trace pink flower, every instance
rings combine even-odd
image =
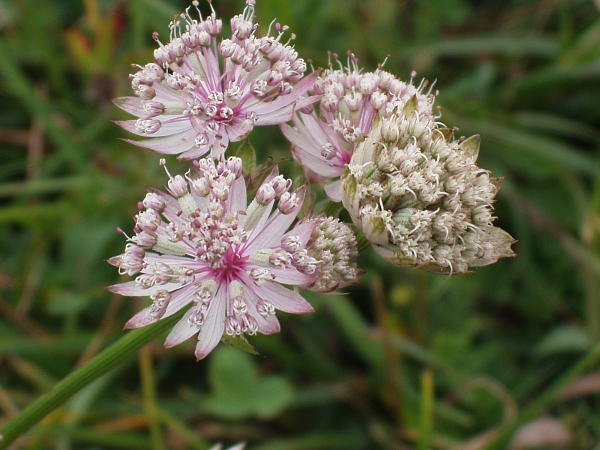
[[[155,50],[155,62],[147,64],[130,77],[136,97],[123,97],[115,100],[116,105],[139,119],[116,122],[123,128],[139,136],[151,138],[141,141],[127,140],[136,145],[149,148],[163,154],[179,154],[182,159],[197,158],[210,152],[211,157],[222,154],[230,141],[240,141],[248,135],[255,125],[273,125],[290,120],[295,107],[303,107],[315,100],[303,96],[314,82],[319,73],[304,77],[306,63],[291,46],[279,42],[287,28],[276,24],[277,37],[255,37],[257,25],[253,24],[254,1],[248,0],[244,13],[231,18],[232,38],[216,42],[223,29],[221,19],[217,19],[214,10],[210,16],[199,21],[191,18],[189,8],[179,16],[185,21],[185,31],[177,20],[170,24],[170,42],[164,45],[155,37],[160,47]],[[198,1],[194,1],[197,10]]]
[[[319,96],[319,102],[304,108],[293,117],[293,126],[286,124],[279,125],[283,133],[292,144],[292,152],[304,167],[310,179],[318,182],[334,180],[325,186],[325,192],[333,201],[341,201],[340,184],[339,178],[345,165],[349,163],[356,146],[370,132],[376,115],[387,118],[393,111],[402,110],[409,103],[414,103],[418,115],[434,118],[433,106],[434,94],[423,92],[428,83],[423,83],[416,88],[413,84],[401,81],[379,67],[375,72],[362,73],[358,68],[358,61],[354,55],[349,53],[350,64],[348,68],[335,70],[330,68],[323,72],[308,94]]]
[[[314,311],[300,294],[287,286],[314,286],[324,272],[320,270],[321,263],[310,255],[315,252],[311,237],[318,221],[310,220],[297,224],[290,229],[303,203],[305,191],[302,187],[290,193],[291,180],[284,179],[275,169],[265,180],[258,190],[255,199],[248,204],[246,187],[240,158],[195,160],[186,175],[169,176],[167,192],[150,191],[141,203],[136,218],[135,235],[130,238],[124,253],[109,260],[122,274],[137,275],[136,280],[110,286],[108,290],[126,296],[149,296],[153,303],[131,318],[124,327],[135,328],[145,326],[173,314],[183,308],[188,308],[187,314],[174,326],[165,343],[165,347],[172,347],[197,334],[196,358],[202,359],[216,346],[224,333],[234,336],[277,333],[280,328],[275,313],[276,309],[291,313],[306,313]],[[337,276],[336,286],[347,282],[327,268],[328,277]]]

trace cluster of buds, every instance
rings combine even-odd
[[[352,230],[337,218],[321,216],[312,221],[314,228],[307,246],[308,254],[317,261],[319,261],[319,275],[315,282],[301,287],[311,290],[321,292],[330,292],[355,283],[365,273],[357,267],[356,259],[358,255],[358,243]]]
[[[128,237],[124,253],[108,260],[122,273],[136,278],[108,289],[124,296],[147,296],[153,302],[126,322],[127,329],[145,326],[186,309],[164,344],[169,348],[197,334],[196,358],[204,358],[225,334],[233,338],[279,332],[275,310],[303,314],[314,310],[298,291],[332,292],[358,282],[365,272],[357,267],[358,244],[353,230],[338,219],[324,215],[298,217],[303,207],[307,186],[292,189],[292,181],[279,174],[277,167],[266,176],[250,200],[256,180],[245,175],[241,158],[223,156],[230,142],[243,140],[256,125],[277,124],[291,143],[291,150],[312,182],[327,182],[325,192],[331,200],[343,203],[357,228],[385,260],[399,267],[416,267],[439,273],[462,273],[512,255],[513,237],[493,225],[492,204],[502,181],[476,165],[480,138],[454,139],[453,133],[438,122],[433,106],[436,95],[426,81],[417,86],[400,80],[379,66],[375,72],[362,72],[354,55],[350,53],[348,66],[305,75],[307,66],[290,44],[281,42],[287,28],[275,23],[275,36],[256,37],[257,25],[253,24],[254,0],[247,0],[243,13],[231,19],[232,38],[220,38],[224,26],[214,13],[203,19],[196,0],[193,4],[201,20],[193,19],[189,8],[170,24],[170,42],[160,42],[153,61],[131,76],[135,96],[116,99],[115,104],[138,118],[116,123],[147,140],[128,142],[166,154],[174,154],[184,159],[207,158],[194,160],[185,175],[169,175],[166,192],[151,190],[140,204],[132,237]]]
[[[409,102],[403,109],[386,118],[378,118],[371,132],[357,147],[342,176],[342,201],[356,226],[361,230],[379,255],[392,264],[402,267],[417,267],[439,273],[465,273],[471,268],[493,264],[500,258],[514,255],[511,249],[514,239],[502,229],[493,226],[492,204],[503,179],[490,177],[489,172],[477,166],[480,136],[454,140],[451,131],[440,127],[432,120],[419,114],[415,104]]]

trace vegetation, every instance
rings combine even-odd
[[[600,14],[591,0],[436,1],[376,0],[257,0],[257,21],[265,30],[274,17],[296,33],[295,48],[316,67],[326,67],[328,50],[344,55],[350,48],[366,71],[385,61],[385,69],[408,81],[414,69],[417,77],[435,81],[443,122],[459,128],[462,135],[482,134],[479,165],[506,179],[495,205],[498,225],[520,241],[513,247],[518,256],[466,275],[448,277],[389,266],[370,249],[361,254],[360,263],[368,274],[344,296],[306,294],[317,314],[300,316],[281,314],[282,334],[249,338],[261,357],[221,344],[205,360],[195,363],[192,340],[167,350],[157,338],[145,346],[140,333],[129,339],[142,349],[113,364],[18,439],[14,448],[208,449],[212,443],[247,441],[249,450],[332,449],[515,449],[548,448],[600,449],[600,221],[600,130]],[[129,230],[147,186],[162,188],[166,179],[155,154],[118,139],[131,137],[110,121],[130,118],[111,103],[112,98],[131,94],[130,64],[150,62],[155,45],[152,30],[168,37],[167,23],[188,3],[164,0],[108,1],[0,0],[0,433],[11,418],[110,345],[132,332],[121,330],[126,321],[146,304],[144,299],[122,298],[104,289],[120,280],[116,270],[105,261],[123,250],[125,238],[114,229]],[[260,162],[272,155],[289,174],[294,171],[285,140],[277,127],[264,127],[251,134]],[[242,11],[243,1],[213,0],[214,9],[224,20]],[[168,168],[175,173],[187,165],[171,157]]]

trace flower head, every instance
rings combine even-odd
[[[314,81],[318,73],[305,77],[306,63],[289,44],[281,42],[287,27],[275,24],[276,36],[257,37],[255,33],[257,25],[253,24],[254,1],[248,0],[244,13],[231,18],[232,37],[217,42],[223,27],[221,19],[217,19],[214,11],[204,20],[197,7],[198,1],[193,2],[201,20],[193,19],[189,8],[179,16],[185,23],[175,20],[170,25],[170,42],[163,44],[154,33],[160,48],[155,50],[155,61],[146,65],[130,77],[136,96],[119,98],[114,101],[121,108],[139,118],[117,123],[130,132],[150,139],[129,142],[166,154],[179,154],[182,159],[197,158],[210,152],[212,157],[222,154],[230,141],[240,141],[248,135],[255,125],[280,124],[290,119],[297,101],[300,108],[314,100],[303,96]]]
[[[275,315],[276,309],[291,313],[313,312],[312,308],[292,286],[331,290],[357,280],[358,272],[352,258],[357,247],[340,223],[330,229],[322,218],[303,221],[292,227],[304,199],[304,187],[290,192],[291,182],[274,170],[259,187],[255,199],[248,204],[246,187],[240,158],[201,159],[193,162],[186,175],[169,176],[167,192],[151,191],[140,204],[136,218],[135,235],[130,238],[124,253],[108,260],[124,274],[137,275],[135,280],[108,287],[112,292],[127,296],[149,296],[153,303],[130,319],[125,328],[142,327],[187,307],[187,313],[175,326],[165,342],[166,347],[174,346],[197,334],[198,342],[195,353],[198,359],[205,357],[217,344],[224,333],[233,336],[274,333],[279,331],[279,323]],[[329,250],[327,262],[318,260]]]
[[[492,204],[503,179],[490,177],[489,172],[476,166],[481,137],[475,136],[462,140],[451,140],[447,129],[440,129],[432,120],[412,109],[409,104],[403,111],[394,113],[387,118],[378,118],[370,134],[359,144],[342,176],[342,200],[357,227],[361,229],[374,248],[386,261],[401,267],[417,267],[440,273],[466,273],[470,268],[492,264],[500,258],[514,256],[511,249],[514,239],[502,229],[493,226]]]
[[[306,289],[318,292],[329,292],[356,283],[365,272],[357,267],[356,259],[358,255],[358,243],[352,230],[337,218],[320,216],[311,220],[314,226],[311,237],[306,246],[308,255],[320,262],[316,279],[312,284],[301,286]]]
[[[429,119],[434,119],[433,106],[434,94],[422,92],[428,84],[424,82],[416,88],[412,83],[405,83],[380,68],[373,72],[361,72],[358,68],[358,60],[350,52],[349,57],[349,68],[329,69],[323,72],[308,93],[319,97],[319,102],[301,109],[293,118],[293,126],[286,124],[280,125],[283,133],[292,142],[292,151],[313,181],[335,180],[325,187],[325,191],[332,200],[341,201],[339,178],[344,166],[349,163],[356,146],[371,130],[376,116],[387,117],[396,109],[402,110],[407,103],[414,102],[417,113]]]

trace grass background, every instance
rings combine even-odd
[[[447,277],[390,267],[369,250],[360,259],[368,274],[347,296],[306,295],[318,314],[300,317],[281,314],[282,334],[250,339],[263,357],[255,357],[221,345],[205,360],[196,364],[191,341],[166,351],[157,340],[126,363],[95,381],[17,442],[15,449],[208,449],[209,443],[247,441],[249,450],[328,449],[417,449],[550,448],[600,449],[600,369],[597,358],[600,335],[600,197],[598,149],[600,140],[600,16],[597,5],[588,0],[445,0],[257,0],[256,15],[263,32],[275,17],[297,35],[296,49],[316,67],[326,65],[328,49],[343,55],[351,48],[367,71],[389,56],[384,68],[407,80],[413,71],[436,83],[443,122],[465,134],[483,134],[479,165],[507,178],[496,203],[497,224],[516,237],[518,257],[478,270],[477,274]],[[187,2],[158,0],[112,1],[0,0],[0,425],[123,334],[122,325],[145,301],[114,296],[104,289],[120,279],[106,259],[123,251],[124,239],[114,228],[132,229],[136,205],[149,186],[161,188],[166,180],[156,155],[118,140],[129,136],[110,121],[127,117],[110,102],[115,96],[130,95],[130,64],[152,60],[152,30],[168,37],[167,23]],[[250,138],[261,158],[286,156],[286,144],[277,127],[256,130]],[[214,8],[226,20],[243,9],[242,0],[214,0]],[[172,174],[185,166],[173,158],[167,161]]]

